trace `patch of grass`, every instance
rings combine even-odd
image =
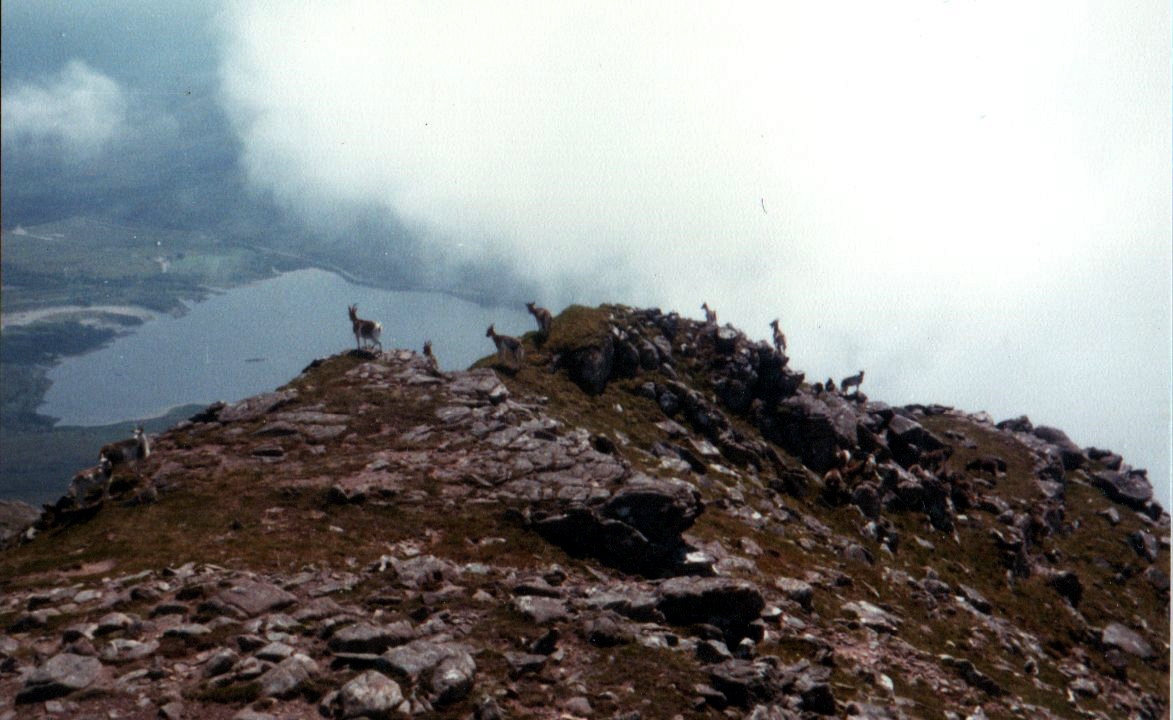
[[[578,305],[571,305],[554,318],[549,336],[543,346],[544,351],[554,354],[569,352],[600,343],[609,334],[611,313],[608,306],[590,308]]]
[[[212,703],[241,705],[254,702],[259,698],[262,690],[260,683],[255,681],[236,683],[220,687],[208,687],[191,691],[187,696],[189,700]]]

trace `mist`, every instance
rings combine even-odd
[[[555,3],[254,3],[3,3],[4,227],[97,212],[124,222],[214,231],[230,237],[352,253],[394,286],[461,288],[486,303],[535,300],[555,310],[574,302],[657,306],[696,317],[706,301],[727,321],[762,339],[776,316],[788,336],[793,365],[815,380],[867,371],[864,392],[889,403],[934,402],[1061,427],[1079,444],[1110,448],[1149,473],[1167,507],[1170,469],[1171,143],[1170,10],[1163,6],[1117,8],[1099,3],[910,2],[893,8],[855,1],[826,8],[804,4]]]
[[[781,317],[797,365],[816,379],[868,370],[866,391],[891,402],[938,402],[1062,427],[1081,445],[1106,445],[1144,467],[1167,496],[1169,471],[1170,224],[1168,8],[1122,11],[1097,4],[910,3],[897,8],[861,3],[830,9],[805,6],[534,5],[395,4],[351,2],[336,6],[233,4],[223,18],[226,41],[220,67],[223,101],[244,148],[240,159],[251,183],[269,189],[297,214],[322,217],[351,202],[384,206],[449,261],[502,256],[552,304],[610,301],[655,305],[697,316],[702,300],[717,308],[721,318],[765,338],[769,319]]]

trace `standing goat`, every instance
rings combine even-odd
[[[705,314],[705,321],[706,325],[715,326],[717,323],[717,313],[709,307],[705,301],[701,307]]]
[[[382,352],[382,346],[379,337],[381,333],[382,327],[381,323],[369,320],[362,319],[357,316],[357,304],[348,306],[349,317],[352,323],[352,329],[355,336],[357,349],[362,349],[364,340],[369,345],[376,345]]]
[[[442,374],[439,367],[438,362],[433,353],[431,339],[425,341],[423,348],[423,355],[428,368],[429,373],[435,376],[439,376]]]
[[[858,374],[842,379],[840,386],[841,391],[845,393],[847,392],[848,388],[854,386],[857,393],[864,378],[864,372],[862,369]]]
[[[148,457],[151,451],[149,440],[142,427],[138,426],[134,430],[133,437],[108,444],[102,447],[99,454],[99,466],[108,468],[108,474],[112,473],[115,466],[126,464],[133,464],[137,474],[139,461]]]
[[[537,322],[539,330],[539,337],[544,340],[549,336],[552,324],[552,316],[549,310],[536,306],[536,302],[529,302],[526,305],[528,311],[533,315]]]
[[[495,332],[494,325],[490,325],[487,330],[486,336],[492,339],[497,349],[499,360],[505,364],[514,366],[520,368],[524,355],[524,349],[521,343],[517,338],[504,335],[500,335]]]
[[[773,340],[776,351],[781,354],[785,352],[787,348],[787,344],[785,335],[780,329],[779,325],[780,319],[774,319],[770,324],[773,330]]]

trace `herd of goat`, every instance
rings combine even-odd
[[[135,427],[132,437],[105,445],[100,449],[98,465],[79,472],[74,478],[70,490],[73,500],[80,505],[87,505],[104,498],[115,468],[121,466],[131,466],[137,474],[139,462],[150,455],[150,443],[143,427]],[[376,321],[359,318],[357,304],[347,306],[357,349],[376,348],[382,352],[381,336],[382,324]],[[524,346],[518,338],[497,333],[491,323],[485,336],[493,340],[500,363],[519,369],[524,358]],[[539,339],[544,340],[550,335],[553,321],[552,312],[531,302],[526,304],[527,309],[537,322]],[[779,326],[779,319],[770,322],[775,350],[781,354],[787,349],[786,338]],[[842,379],[837,389],[843,393],[853,386],[857,393],[865,375],[862,369],[858,374]],[[424,343],[423,354],[432,371],[438,373],[440,368],[432,349],[432,344],[429,340]],[[705,302],[701,307],[705,315],[705,325],[716,327],[717,313]],[[831,378],[825,383],[815,383],[813,387],[817,393],[836,391],[836,386]]]

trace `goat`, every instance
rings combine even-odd
[[[500,335],[495,332],[494,325],[491,324],[487,330],[486,336],[492,339],[497,349],[499,360],[508,365],[512,365],[519,368],[524,358],[524,349],[521,343],[517,338],[504,335]]]
[[[71,500],[74,507],[84,507],[92,505],[106,498],[112,473],[112,463],[102,456],[98,465],[78,472],[73,478],[65,496]]]
[[[151,450],[149,440],[142,427],[138,426],[134,430],[132,438],[109,443],[101,448],[99,455],[99,465],[108,467],[107,474],[112,474],[114,466],[133,463],[137,474],[139,460],[149,457]]]
[[[425,341],[423,348],[423,353],[429,372],[433,375],[441,375],[440,371],[438,361],[434,355],[432,349],[432,343],[430,339]]]
[[[382,352],[382,346],[379,338],[381,333],[382,327],[381,323],[369,320],[362,319],[357,316],[357,304],[348,306],[349,317],[352,323],[352,329],[355,336],[357,349],[362,349],[364,340],[368,342],[368,345],[376,345]]]
[[[836,386],[832,378],[828,378],[824,386],[825,392],[830,393],[834,393],[837,391]]]
[[[842,379],[840,386],[841,391],[845,393],[847,392],[848,388],[854,386],[857,392],[864,378],[864,371],[860,370],[858,374]]]
[[[717,313],[709,307],[705,301],[701,307],[705,314],[705,325],[715,326],[717,323]]]
[[[780,319],[774,319],[770,324],[773,330],[773,340],[776,351],[780,354],[786,353],[787,345],[785,334],[780,329],[779,325]]]
[[[536,306],[536,302],[530,302],[525,304],[528,311],[533,315],[537,322],[539,330],[539,337],[544,340],[549,336],[552,324],[552,316],[549,310]]]

